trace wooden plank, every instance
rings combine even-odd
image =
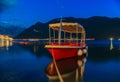
[[[69,46],[57,45],[53,46],[55,45],[45,45],[45,48],[85,48],[81,46]]]

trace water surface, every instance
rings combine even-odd
[[[47,77],[46,70],[49,65],[52,61],[52,58],[48,52],[44,47],[44,44],[37,43],[37,44],[28,45],[24,45],[14,44],[12,46],[6,47],[0,47],[0,82],[47,82],[51,81],[49,77]],[[120,73],[120,42],[118,41],[113,41],[113,48],[114,49],[110,50],[110,41],[87,41],[88,47],[88,57],[86,57],[86,62],[82,63],[84,64],[83,76],[81,77],[80,75],[78,76],[82,79],[77,82],[113,82],[120,82],[120,77],[119,79]],[[79,68],[77,68],[73,70],[75,76],[76,72],[75,70]],[[59,81],[59,77],[58,80],[56,81]],[[64,81],[66,82],[68,80]]]

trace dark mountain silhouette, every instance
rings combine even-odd
[[[47,37],[48,33],[48,24],[46,24],[38,22],[39,23],[37,23],[34,25],[33,25],[30,27],[26,29],[18,35],[17,34],[16,38],[47,38],[48,36]]]
[[[95,17],[85,18],[79,18],[69,17],[65,17],[63,18],[63,22],[76,22],[84,26],[84,27],[86,31],[87,38],[103,39],[110,39],[108,38],[113,37],[117,39],[119,38],[120,32],[119,33],[120,29],[120,18],[111,18],[105,17],[93,16]],[[57,18],[55,19],[54,19],[46,23],[41,23],[39,22],[34,25],[33,25],[25,30],[15,37],[16,38],[48,38],[48,27],[50,23],[56,23],[60,21],[59,19],[61,18]]]
[[[10,25],[4,25],[0,24],[0,34],[5,35],[7,35],[11,37],[14,37],[20,33],[24,30],[26,29],[20,26]]]

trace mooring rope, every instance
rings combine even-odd
[[[55,60],[53,49],[52,47],[52,52],[53,62],[54,62],[57,73],[60,80],[60,82],[64,82],[59,70],[57,66],[57,64]]]

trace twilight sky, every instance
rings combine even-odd
[[[48,22],[49,20],[63,16],[64,17],[68,17],[70,16],[80,18],[87,18],[93,16],[99,16],[116,17],[120,17],[120,0],[0,0],[0,23],[20,25],[22,25],[26,27],[30,26],[39,21],[42,22]]]

